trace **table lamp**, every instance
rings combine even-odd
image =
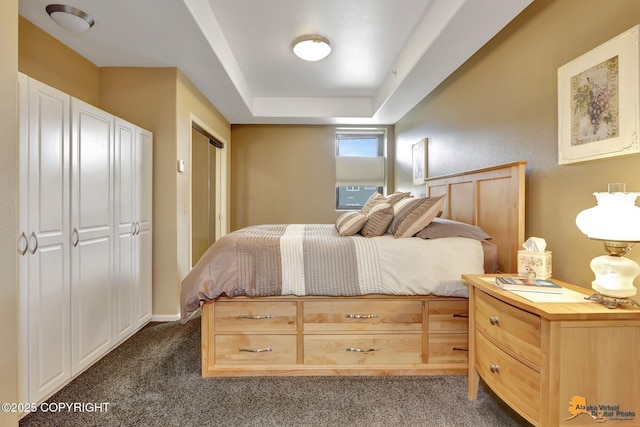
[[[640,272],[640,266],[634,261],[624,257],[631,249],[635,243],[640,242],[640,208],[634,204],[640,193],[625,191],[625,184],[621,183],[608,185],[608,192],[596,192],[597,205],[579,213],[576,218],[576,223],[578,227],[588,238],[603,241],[605,249],[608,255],[598,256],[591,261],[590,266],[595,275],[595,279],[592,283],[592,287],[597,293],[588,298],[600,302],[610,308],[614,308],[621,304],[639,304],[630,298],[638,293],[632,282]]]

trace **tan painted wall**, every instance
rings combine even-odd
[[[185,159],[185,174],[177,174],[177,205],[173,208],[177,209],[177,220],[178,284],[191,269],[190,258],[190,243],[189,239],[190,231],[190,154],[192,121],[195,120],[215,137],[226,145],[221,154],[224,158],[223,173],[227,178],[227,186],[223,189],[225,198],[228,198],[229,190],[229,154],[232,145],[230,124],[215,108],[195,87],[182,72],[178,71],[177,88],[177,108],[176,112],[177,134],[177,156],[174,160],[173,170],[175,174],[177,159]],[[228,200],[224,209],[225,225],[229,216],[229,205]],[[228,229],[228,224],[222,227],[224,234]]]
[[[233,144],[231,168],[232,176],[231,203],[234,209],[230,227],[234,230],[245,226],[266,223],[329,223],[335,221],[337,215],[335,209],[335,126],[259,125],[232,125]]]
[[[119,68],[105,67],[100,69],[100,107],[154,133],[153,159],[153,312],[154,316],[176,314],[177,262],[178,257],[176,227],[177,221],[175,208],[177,201],[177,192],[175,180],[176,148],[176,88],[177,70],[173,68]]]
[[[397,147],[396,182],[399,189],[410,188],[411,144],[425,137],[429,138],[429,175],[433,176],[522,159],[528,161],[527,184],[527,236],[540,236],[547,240],[549,249],[553,251],[553,273],[557,278],[588,287],[593,279],[588,263],[592,257],[604,254],[601,243],[585,239],[575,225],[575,216],[582,210],[595,205],[594,191],[606,191],[608,182],[626,182],[628,191],[640,191],[640,156],[629,156],[558,166],[557,161],[557,68],[640,22],[640,2],[633,0],[537,0],[526,10],[408,114],[396,124]],[[640,249],[630,252],[629,258],[640,260]]]
[[[42,82],[58,89],[90,104],[97,106],[99,101],[99,68],[95,65],[25,19],[20,15],[19,20],[19,70],[23,73]]]
[[[275,125],[232,125],[233,145],[231,167],[231,202],[232,208],[231,229],[235,230],[250,225],[266,223],[333,223],[339,215],[335,208],[335,126]],[[387,130],[387,143],[389,156],[387,160],[387,188],[393,188],[394,128],[389,126]]]
[[[18,343],[18,318],[17,309],[18,303],[17,282],[18,258],[15,244],[18,234],[18,165],[19,161],[18,146],[18,95],[17,91],[18,49],[18,0],[7,0],[2,3],[3,8],[0,18],[0,201],[0,275],[0,341],[3,345],[0,351],[0,402],[18,402],[18,357],[17,353]],[[18,414],[1,411],[0,416],[0,426],[18,426]]]

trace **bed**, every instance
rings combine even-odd
[[[467,291],[459,278],[462,273],[483,273],[489,265],[501,272],[516,272],[516,252],[524,240],[524,178],[526,162],[516,162],[503,165],[426,179],[426,195],[433,199],[441,198],[441,222],[451,221],[477,226],[491,236],[490,242],[462,237],[435,239],[354,236],[339,237],[333,224],[283,224],[254,226],[231,233],[214,244],[182,282],[181,307],[183,321],[201,310],[202,376],[327,375],[412,375],[467,374],[467,336],[468,314]],[[402,252],[398,245],[406,246],[408,251]]]

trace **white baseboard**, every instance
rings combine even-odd
[[[172,315],[152,315],[150,322],[171,322],[180,320],[180,313]]]

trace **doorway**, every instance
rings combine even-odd
[[[221,233],[220,227],[221,213],[221,185],[222,181],[221,152],[225,144],[216,138],[196,123],[192,121],[191,148],[191,266],[193,267],[210,246],[214,243]]]

